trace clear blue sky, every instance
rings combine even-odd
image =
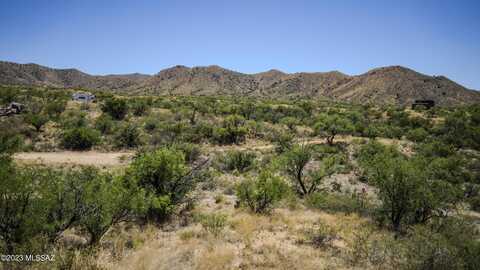
[[[359,74],[375,67],[391,65],[402,65],[430,75],[444,75],[470,88],[480,89],[480,1],[407,0],[397,1],[359,1],[245,0],[140,1],[42,0],[0,0],[0,60],[24,63],[32,62],[59,68],[74,67],[92,74],[128,73],[137,72],[152,74],[164,68],[179,64],[190,66],[214,64],[245,73],[253,73],[275,68],[288,72],[337,70],[350,74]]]

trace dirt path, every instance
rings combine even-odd
[[[92,166],[104,167],[121,166],[129,163],[130,159],[134,154],[134,152],[106,152],[88,151],[84,152],[68,151],[63,151],[61,152],[29,152],[19,153],[14,156],[16,160],[23,163],[37,163],[50,165],[61,164],[94,165]],[[213,145],[202,145],[206,153],[218,152],[222,152],[230,150],[235,150],[244,151],[248,150],[259,151],[272,149],[274,145],[268,143],[256,142],[247,142],[246,144],[240,145],[217,146]],[[313,139],[299,141],[299,143],[312,144],[324,144],[326,139],[320,138],[311,138]],[[405,143],[405,141],[381,138],[379,141],[385,144],[392,144]],[[339,142],[350,142],[358,137],[346,136],[340,136],[334,141]]]
[[[14,156],[17,161],[26,163],[55,164],[67,164],[90,165],[101,167],[106,166],[117,166],[128,163],[130,159],[129,158],[135,153],[131,152],[115,152],[105,153],[93,151],[82,152],[66,151],[61,152],[31,152],[19,153]]]

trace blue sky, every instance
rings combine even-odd
[[[402,65],[430,75],[444,75],[470,88],[480,89],[480,1],[413,0],[393,1],[349,1],[343,0],[333,1],[232,0],[158,1],[22,0],[0,0],[0,60],[28,63],[32,62],[59,68],[74,67],[92,74],[104,74],[137,72],[153,74],[164,68],[179,64],[193,66],[214,64],[245,73],[253,73],[275,68],[286,72],[339,70],[348,74],[359,74],[378,66]]]

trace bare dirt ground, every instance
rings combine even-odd
[[[94,151],[81,152],[67,151],[63,151],[61,152],[31,152],[19,153],[14,156],[17,161],[27,163],[35,163],[52,165],[59,164],[91,165],[100,167],[107,166],[119,166],[128,163],[134,152],[113,152],[105,153]]]
[[[15,159],[20,162],[27,163],[36,163],[53,165],[66,164],[91,165],[101,167],[107,166],[108,167],[125,165],[128,164],[135,152],[108,152],[88,151],[84,152],[70,151],[62,151],[60,152],[25,152],[16,154]],[[273,149],[274,145],[264,142],[250,141],[243,145],[216,146],[210,145],[205,145],[207,152],[222,152],[230,150],[245,151],[249,150],[260,151]],[[382,143],[387,145],[396,144],[408,144],[408,141],[396,140],[392,139],[381,138],[377,139]],[[326,139],[320,138],[313,138],[309,140],[302,140],[298,143],[311,144],[324,144]],[[360,137],[344,136],[338,136],[335,142],[350,142],[355,139],[361,139]]]

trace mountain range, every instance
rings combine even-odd
[[[276,70],[253,74],[246,74],[230,70],[217,66],[196,67],[176,66],[162,70],[154,75],[147,75],[138,73],[119,75],[91,75],[75,69],[56,69],[34,64],[22,64],[0,61],[0,84],[7,85],[34,85],[67,88],[79,88],[111,91],[120,93],[162,95],[235,95],[259,97],[292,98],[302,97],[313,98],[322,98],[355,103],[365,103],[408,105],[417,99],[430,99],[443,106],[480,103],[480,92],[466,88],[454,82],[443,76],[429,76],[401,66],[382,67],[371,70],[363,74],[351,76],[337,71],[325,72],[314,72],[286,73]]]

